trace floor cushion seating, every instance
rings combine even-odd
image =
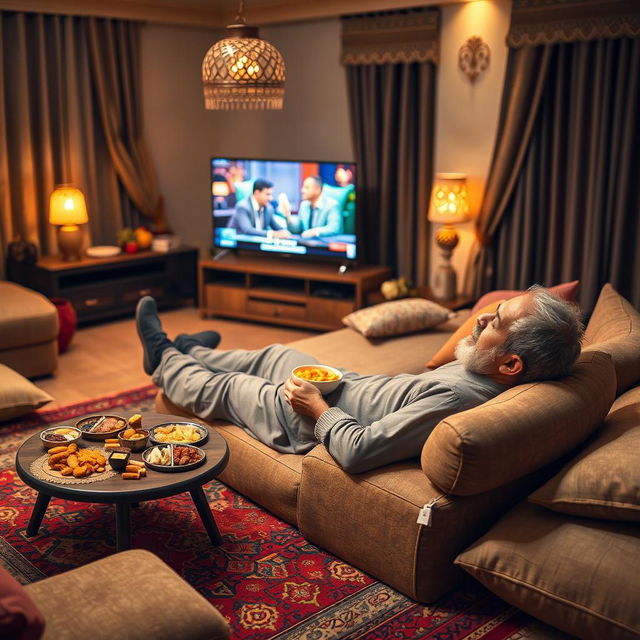
[[[34,291],[10,282],[0,281],[0,357],[0,362],[13,369],[22,375],[31,378],[53,373],[57,367],[58,349],[57,343],[58,327],[58,315],[55,307],[46,297]]]
[[[52,397],[37,387],[33,383],[17,372],[0,363],[0,422],[6,421],[35,410],[52,401]]]
[[[223,640],[229,638],[229,627],[222,615],[204,598],[161,560],[150,552],[143,550],[132,550],[119,553],[26,586],[27,592],[43,615],[45,622],[44,640],[112,640],[120,637],[129,640]]]

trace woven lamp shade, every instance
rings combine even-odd
[[[215,43],[206,54],[202,66],[202,76],[204,87],[205,108],[212,110],[251,109],[282,109],[284,96],[285,72],[285,65],[283,57],[273,45],[259,38],[257,29],[243,25],[233,25],[228,28],[230,32],[229,36]]]

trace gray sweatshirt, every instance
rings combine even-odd
[[[470,373],[458,360],[433,370],[417,375],[403,374],[392,377],[380,375],[365,376],[345,372],[344,382],[325,399],[331,407],[320,416],[315,425],[315,435],[319,442],[323,443],[336,461],[348,472],[359,473],[394,462],[419,456],[427,437],[441,420],[451,415],[477,406],[501,393],[506,388],[486,376]]]

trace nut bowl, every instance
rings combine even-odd
[[[292,376],[299,380],[310,383],[314,386],[324,395],[330,393],[336,389],[342,381],[343,376],[342,372],[335,368],[325,365],[313,364],[303,365],[297,367],[292,370]]]
[[[127,428],[118,433],[118,440],[121,447],[126,447],[132,452],[136,452],[144,450],[148,446],[149,438],[149,431],[145,429],[135,429],[131,427],[127,427]]]
[[[82,434],[80,430],[72,426],[59,425],[59,426],[47,428],[41,432],[40,437],[43,447],[47,450],[60,446],[66,446],[80,439]]]

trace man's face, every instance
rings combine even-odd
[[[531,294],[523,294],[500,304],[495,313],[487,313],[479,316],[471,336],[466,337],[457,344],[455,352],[456,358],[460,360],[468,370],[483,374],[496,373],[501,362],[507,354],[502,353],[502,348],[507,338],[509,327],[513,322],[532,313],[533,309],[533,300]]]
[[[315,200],[320,194],[321,188],[316,181],[312,178],[306,178],[303,182],[301,190],[302,198],[305,200]]]
[[[273,187],[269,188],[254,192],[254,196],[260,207],[266,206],[272,199],[273,195]]]

